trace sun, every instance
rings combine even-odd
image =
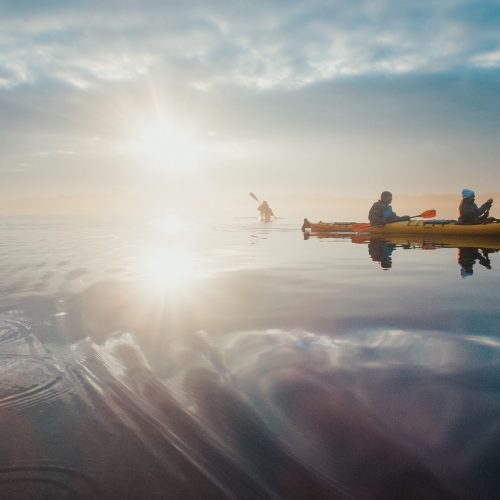
[[[133,150],[141,159],[153,167],[171,172],[184,173],[193,172],[198,166],[203,156],[203,146],[197,139],[194,130],[185,124],[166,115],[161,115],[148,120],[139,126],[133,142]]]

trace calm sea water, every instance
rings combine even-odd
[[[148,222],[35,219],[0,219],[0,498],[183,498],[492,498],[500,496],[500,311],[500,242],[392,240],[342,237],[304,239],[299,221],[278,220],[267,224],[244,218],[196,224],[170,215]]]

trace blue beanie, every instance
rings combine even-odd
[[[465,279],[473,275],[473,274],[472,270],[468,270],[462,267],[461,266],[460,274],[462,279]]]
[[[464,188],[462,191],[462,198],[465,199],[471,198],[475,196],[475,192],[469,189]]]

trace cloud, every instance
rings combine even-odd
[[[254,88],[296,88],[346,75],[399,74],[446,72],[465,65],[472,67],[500,67],[500,9],[495,2],[480,2],[480,14],[470,15],[477,2],[423,0],[417,3],[382,0],[351,2],[300,1],[242,2],[203,1],[182,3],[146,1],[139,7],[131,2],[49,2],[43,9],[22,1],[18,7],[12,1],[3,5],[0,42],[0,85],[7,87],[52,77],[84,90],[99,83],[139,79],[149,74],[160,72],[194,86],[230,84]]]
[[[472,60],[477,66],[487,68],[496,68],[500,67],[500,49],[498,50],[478,54],[472,57]]]

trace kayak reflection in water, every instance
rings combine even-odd
[[[473,275],[473,267],[476,261],[481,265],[490,270],[491,268],[491,262],[489,258],[490,253],[498,252],[498,250],[473,248],[469,247],[460,247],[458,250],[458,262],[460,266],[460,273],[462,278],[467,278]]]
[[[262,203],[257,209],[260,213],[260,217],[265,220],[270,220],[272,216],[274,216],[273,210],[271,208],[267,202],[268,201],[263,201]]]
[[[368,248],[369,254],[374,262],[379,262],[383,270],[389,270],[392,266],[392,253],[396,247],[396,244],[388,242],[384,240],[380,239],[371,239],[368,243]]]

